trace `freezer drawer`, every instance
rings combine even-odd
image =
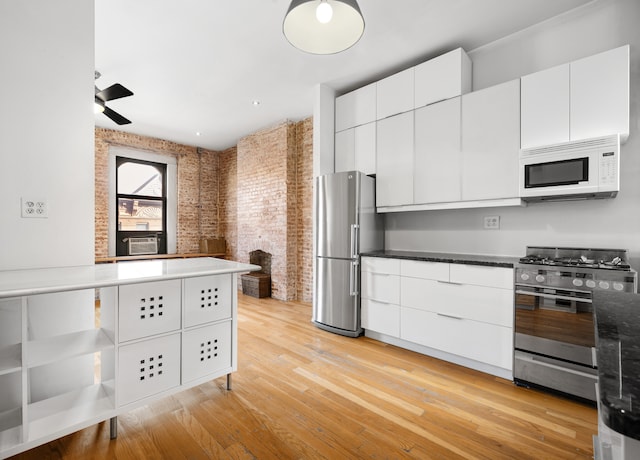
[[[359,269],[357,261],[340,259],[316,258],[316,265],[317,270],[315,296],[313,304],[313,322],[341,330],[355,332],[361,332],[360,317],[360,301],[358,293],[359,287]]]

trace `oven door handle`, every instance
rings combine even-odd
[[[527,295],[538,297],[553,299],[572,301],[587,303],[592,303],[591,299],[566,296],[554,294],[550,294],[534,292],[527,291],[521,290],[516,290],[515,292],[516,294]]]

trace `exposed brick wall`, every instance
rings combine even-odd
[[[95,149],[96,211],[95,215],[96,237],[96,257],[108,256],[108,217],[109,145],[116,145],[172,157],[177,159],[178,180],[177,253],[198,253],[200,238],[220,236],[218,213],[217,179],[218,158],[215,152],[175,143],[169,141],[101,128],[95,128]]]
[[[312,212],[313,190],[313,122],[311,117],[298,123],[296,127],[296,146],[298,150],[297,175],[297,281],[297,300],[304,302],[312,302],[313,240],[313,216]]]
[[[233,147],[224,151],[219,153],[219,169],[220,173],[219,192],[220,216],[220,227],[221,235],[225,236],[227,246],[226,253],[227,258],[233,260],[238,260],[237,206],[237,148]]]
[[[108,161],[110,145],[122,146],[174,157],[178,163],[178,223],[177,252],[198,252],[200,238],[225,237],[227,246],[227,259],[249,262],[249,251],[261,249],[272,254],[272,297],[279,299],[312,302],[312,118],[295,123],[286,122],[243,138],[237,146],[221,152],[215,152],[153,138],[100,128],[96,130],[96,256],[106,256],[108,248]]]

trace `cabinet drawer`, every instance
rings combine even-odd
[[[400,260],[391,258],[369,257],[363,257],[361,260],[361,271],[373,272],[381,274],[391,274],[396,275],[400,274]]]
[[[181,312],[181,280],[169,280],[163,281],[119,286],[119,341],[122,342],[179,329]]]
[[[513,329],[464,319],[457,319],[439,315],[435,313],[403,307],[401,311],[401,338],[405,340],[429,347],[452,354],[505,369],[511,370],[513,365]]]
[[[361,318],[362,328],[395,337],[400,337],[400,307],[395,304],[384,303],[368,299],[362,299],[361,310]]]
[[[400,302],[400,280],[399,276],[395,275],[384,274],[368,272],[361,272],[362,298],[376,300],[384,303],[399,304]]]
[[[512,290],[501,289],[479,286],[445,283],[437,281],[402,277],[401,282],[401,302],[402,306],[474,320],[509,327],[513,326],[514,299]]]
[[[118,381],[119,407],[127,404],[178,386],[180,382],[180,333],[147,340],[132,344],[121,346],[119,350],[119,362],[118,366],[119,372]]]
[[[460,264],[451,264],[450,269],[450,282],[508,289],[513,289],[514,285],[514,273],[512,268],[483,266]]]
[[[232,303],[231,289],[232,281],[231,275],[214,275],[185,279],[184,284],[185,322],[185,327],[189,327],[208,322],[217,321],[231,317]]]
[[[182,377],[183,383],[188,382],[231,367],[231,321],[220,323],[190,330],[184,333],[183,337],[182,360]]]
[[[449,263],[429,262],[423,261],[401,260],[401,276],[435,280],[449,281]]]

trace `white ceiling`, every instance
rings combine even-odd
[[[96,18],[95,63],[102,76],[95,84],[102,89],[118,81],[134,92],[134,96],[108,102],[108,106],[133,121],[130,125],[118,126],[102,114],[96,115],[96,125],[220,151],[234,145],[242,137],[285,120],[299,120],[311,116],[313,111],[313,87],[319,83],[325,83],[343,92],[461,46],[468,51],[591,1],[581,0],[360,0],[359,4],[366,23],[364,35],[354,47],[342,53],[326,56],[310,55],[293,48],[282,35],[282,20],[291,0],[95,0]],[[257,107],[251,103],[255,100],[261,101]]]

